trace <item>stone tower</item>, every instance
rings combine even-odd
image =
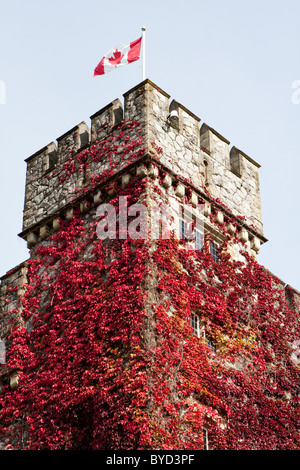
[[[28,158],[27,166],[23,228],[20,234],[30,250],[30,259],[1,277],[1,341],[3,352],[0,396],[4,431],[0,436],[2,448],[71,449],[200,449],[299,448],[298,422],[299,376],[296,341],[299,336],[299,294],[258,264],[255,257],[266,240],[263,231],[259,183],[259,165],[220,134],[150,81],[146,80],[124,94],[124,105],[117,99],[91,116],[90,124],[82,122]],[[159,235],[141,238],[134,212],[127,209],[143,205],[146,212],[146,234],[153,233],[153,211],[163,204],[167,208],[168,237],[162,237],[165,221],[159,214]],[[108,204],[115,208],[115,237],[99,240],[98,224]],[[126,231],[121,237],[121,201],[126,200]],[[195,227],[199,206],[201,210],[201,229]],[[136,236],[130,240],[127,230],[131,222]],[[193,237],[187,241],[187,225],[194,228]],[[188,217],[182,217],[182,209],[188,206]]]
[[[185,197],[185,185],[187,181],[192,191],[193,205],[198,198],[205,201],[207,214],[210,213],[213,201],[213,210],[217,212],[221,222],[225,215],[236,220],[241,240],[246,243],[252,254],[257,253],[261,244],[266,241],[263,232],[259,183],[259,164],[235,147],[229,148],[230,142],[205,123],[199,128],[200,119],[185,107],[174,100],[170,101],[170,96],[148,80],[142,83],[124,94],[124,110],[119,99],[91,116],[90,129],[84,121],[57,139],[57,146],[54,141],[27,159],[27,170],[23,230],[20,236],[26,240],[30,248],[49,230],[54,220],[68,205],[74,194],[74,187],[88,186],[88,176],[79,172],[75,173],[64,186],[57,187],[57,180],[53,174],[53,169],[64,164],[70,156],[105,138],[108,129],[114,130],[122,120],[128,121],[132,120],[140,123],[143,152],[135,160],[135,165],[159,163],[167,174],[163,187],[172,187],[175,183],[180,186],[173,194],[179,198]],[[114,162],[114,173],[125,178],[125,173],[127,157]],[[89,173],[101,174],[108,164],[105,159],[101,164],[90,168]],[[157,145],[163,148],[163,154],[158,154]]]

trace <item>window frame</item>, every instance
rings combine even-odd
[[[204,227],[197,227],[197,223],[195,223],[196,217],[193,209],[184,211],[182,206],[181,208],[181,214],[178,218],[179,224],[179,240],[184,240],[188,243],[193,245],[194,249],[198,251],[202,251],[204,244],[204,238],[205,232]],[[193,227],[194,222],[195,226]]]
[[[194,334],[199,338],[204,338],[205,340],[205,327],[203,323],[199,314],[193,311],[192,311],[190,315],[190,325],[193,331],[193,335]]]
[[[201,251],[203,250],[204,242],[204,232],[201,231],[197,229],[195,229],[194,232],[194,236],[195,248],[197,251]],[[198,248],[197,243],[197,234],[200,238],[200,245]]]
[[[218,244],[215,240],[211,240],[209,246],[210,252],[215,263],[216,262],[217,264],[219,257],[219,242]]]
[[[190,319],[190,325],[192,329],[194,334],[198,337],[200,338],[200,319],[199,315],[194,312],[191,312]]]

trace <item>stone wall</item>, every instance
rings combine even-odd
[[[25,291],[25,286],[27,283],[27,274],[26,261],[8,272],[0,278],[0,315],[1,335],[1,339],[6,338],[9,333],[9,325],[15,318],[17,321],[21,314],[21,310],[22,308],[20,299],[21,299]],[[7,315],[9,311],[12,315]]]
[[[18,369],[8,369],[6,365],[6,359],[10,346],[10,337],[12,329],[18,324],[22,323],[22,299],[28,282],[27,277],[27,272],[26,261],[10,271],[0,278],[0,336],[1,350],[0,373],[0,394],[4,384],[8,383],[12,390],[18,386]],[[0,442],[0,451],[4,444]]]

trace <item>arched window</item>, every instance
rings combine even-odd
[[[5,364],[6,362],[6,348],[5,343],[4,341],[0,339],[0,364]]]

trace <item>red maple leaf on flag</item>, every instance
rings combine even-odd
[[[113,53],[113,56],[109,58],[108,59],[108,60],[111,64],[116,66],[120,64],[123,57],[124,57],[124,53],[122,56],[122,53],[116,49]]]

